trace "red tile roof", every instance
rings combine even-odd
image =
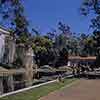
[[[91,56],[85,57],[75,56],[71,56],[67,58],[70,60],[96,60],[96,56]]]

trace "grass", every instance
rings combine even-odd
[[[41,97],[48,95],[49,93],[54,91],[57,90],[58,90],[63,87],[71,83],[77,79],[64,79],[64,83],[56,82],[45,85],[40,87],[29,90],[24,92],[9,96],[2,98],[0,98],[0,100],[37,100]]]

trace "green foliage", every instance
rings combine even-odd
[[[15,38],[17,43],[23,43],[27,45],[31,45],[35,53],[36,57],[37,64],[41,65],[42,64],[47,64],[55,59],[63,59],[63,61],[67,59],[68,57],[68,55],[73,56],[79,56],[77,55],[85,56],[89,56],[96,55],[97,48],[100,46],[100,34],[96,32],[96,33],[93,34],[93,36],[88,36],[84,34],[82,34],[79,37],[72,32],[70,26],[65,24],[61,22],[58,23],[57,30],[53,30],[53,32],[49,32],[45,35],[47,36],[41,36],[41,32],[40,32],[33,28],[32,29],[33,35],[34,33],[36,34],[32,37],[29,32],[28,30],[28,26],[29,24],[25,16],[24,15],[24,7],[22,1],[23,0],[1,0],[0,3],[0,13],[3,22],[8,22],[10,25],[11,29],[10,31],[12,36]],[[95,30],[99,30],[100,28],[100,1],[98,0],[84,0],[84,1],[81,8],[81,12],[83,15],[87,15],[90,13],[91,9],[92,7],[92,9],[96,15],[96,17],[91,20],[92,23],[91,27],[95,29]],[[63,56],[67,54],[67,58],[64,57],[66,56]]]
[[[9,29],[10,27],[13,31],[13,35],[14,33],[13,37],[15,35],[16,36],[17,34],[17,38],[20,39],[20,42],[25,42],[29,36],[28,27],[27,29],[28,25],[28,22],[25,16],[24,15],[24,7],[22,3],[22,0],[0,0],[0,12],[1,18],[0,16],[2,23],[3,21],[3,25],[9,25]],[[6,23],[8,24],[5,24]]]
[[[26,43],[28,41],[28,37],[27,33],[23,32],[22,34],[21,32],[19,39],[20,43]]]
[[[41,52],[42,53],[43,52],[47,52],[47,49],[45,47],[37,46],[34,48],[34,50],[36,53]]]
[[[34,36],[33,42],[32,46],[36,53],[37,52],[42,51],[46,52],[48,48],[51,48],[53,44],[53,42],[47,38],[43,36]]]
[[[72,34],[70,30],[70,27],[67,25],[61,22],[58,23],[58,28],[61,32],[61,33],[66,35],[67,36]]]
[[[89,36],[90,35],[81,34],[80,39],[80,55],[83,56],[95,56],[96,54],[95,42],[93,38],[93,35]]]
[[[100,32],[98,31],[94,31],[93,35],[93,39],[95,44],[95,49],[96,47],[97,54],[99,54],[100,48]]]
[[[95,17],[91,19],[91,23],[93,23],[89,26],[91,27],[95,30],[100,30],[100,0],[84,0],[81,7],[81,14],[86,16],[87,15],[92,13],[95,14]]]
[[[52,48],[53,44],[52,40],[51,40],[45,36],[36,35],[35,37],[34,35],[32,42],[33,40],[32,45],[32,47],[36,56],[35,58],[36,62],[39,66],[41,65],[48,64],[49,63],[51,59],[50,60],[50,55],[49,50]]]

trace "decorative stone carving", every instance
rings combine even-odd
[[[13,75],[9,75],[8,78],[8,90],[9,92],[14,91],[14,84]]]
[[[0,80],[0,95],[3,94],[3,81],[1,77]]]
[[[33,78],[33,59],[34,53],[33,55],[33,50],[30,46],[26,52],[26,53],[24,61],[25,68],[26,70],[25,77],[27,81],[26,85],[29,86],[33,85],[32,84]]]
[[[5,38],[5,50],[4,59],[4,63],[12,64],[14,60],[16,47],[15,40],[14,42],[13,37],[9,37],[11,36]]]
[[[3,60],[3,56],[5,51],[5,35],[1,34],[0,35],[0,64]]]

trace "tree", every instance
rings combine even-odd
[[[60,42],[58,42],[61,46],[63,48],[67,48],[69,55],[78,55],[78,51],[79,53],[78,48],[78,43],[79,45],[78,39],[76,33],[72,32],[70,26],[68,25],[66,25],[61,22],[59,22],[58,25],[58,29],[60,30],[60,34],[58,40]]]
[[[88,36],[88,37],[85,42],[85,46],[87,53],[88,56],[95,56],[96,54],[96,49],[95,42],[93,38],[93,36]]]
[[[65,31],[64,31],[62,31],[66,29],[65,27],[63,30],[63,27],[61,31],[59,28],[63,26],[60,26],[58,23],[58,30],[60,30],[60,33],[57,33],[57,31],[50,32],[48,33],[44,36],[40,35],[40,31],[39,33],[36,29],[31,30],[35,33],[36,33],[33,38],[33,48],[35,52],[36,57],[36,61],[39,66],[46,64],[51,64],[55,66],[55,65],[59,63],[64,63],[65,61],[67,65],[67,62],[68,52],[66,46],[67,34],[61,32],[65,32]],[[69,32],[69,28],[68,31],[66,31],[67,32]],[[59,66],[58,64],[57,66]]]
[[[99,52],[100,50],[100,44],[99,46],[100,42],[99,40],[100,38],[100,0],[84,0],[84,2],[82,4],[81,11],[82,15],[87,15],[91,13],[95,15],[95,16],[92,20],[91,18],[91,23],[93,23],[89,26],[92,27],[94,30],[94,34],[93,35],[95,43],[95,45],[97,49],[96,48],[97,53],[96,51],[97,55],[97,57],[96,62],[100,62],[100,58],[99,60],[100,56]]]
[[[49,64],[49,61],[50,63],[52,59],[53,61],[53,54],[51,49],[53,45],[53,42],[45,36],[37,35],[36,34],[33,38],[33,41],[32,46],[36,56],[35,59],[36,59],[36,63],[40,66],[42,65]]]
[[[100,0],[84,0],[81,7],[81,14],[86,16],[91,13],[95,15],[95,16],[92,20],[91,18],[91,23],[93,23],[89,26],[91,27],[95,30],[100,30]]]
[[[80,55],[83,56],[95,56],[96,53],[95,42],[93,38],[93,35],[89,35],[91,36],[85,34],[81,34],[80,39]]]
[[[56,56],[54,62],[55,60],[55,66],[60,66],[65,64],[66,65],[67,64],[68,54],[69,48],[68,47],[71,35],[72,35],[72,33],[69,26],[64,24],[65,23],[59,22],[58,25],[58,30],[56,30],[56,32],[54,44],[54,48],[56,53],[55,52]]]
[[[3,25],[7,25],[7,27],[12,29],[14,34],[18,36],[16,37],[22,37],[20,39],[25,42],[27,39],[25,41],[25,37],[26,38],[30,35],[28,31],[28,27],[27,29],[28,25],[28,22],[25,16],[24,15],[24,7],[22,3],[22,0],[0,0],[0,12],[1,18],[0,16],[2,23],[3,21]]]
[[[70,55],[77,56],[79,55],[79,48],[80,50],[79,46],[79,42],[80,42],[77,37],[78,36],[74,36],[72,35],[69,39],[67,43],[67,48],[69,48],[69,51]]]
[[[64,34],[60,34],[59,36],[56,36],[55,41],[55,47],[59,49],[60,50],[61,50],[66,47],[67,36],[66,38]]]
[[[65,36],[69,36],[73,33],[70,31],[70,27],[68,25],[64,24],[61,22],[58,23],[58,29],[62,32],[60,33],[67,35]]]
[[[53,41],[55,40],[56,34],[56,30],[54,28],[52,31],[47,33],[47,37]]]
[[[97,61],[96,59],[97,63],[100,62],[98,58],[100,58],[100,31],[94,31],[93,34],[93,38],[95,45],[93,46],[97,49],[95,49],[97,57]]]

